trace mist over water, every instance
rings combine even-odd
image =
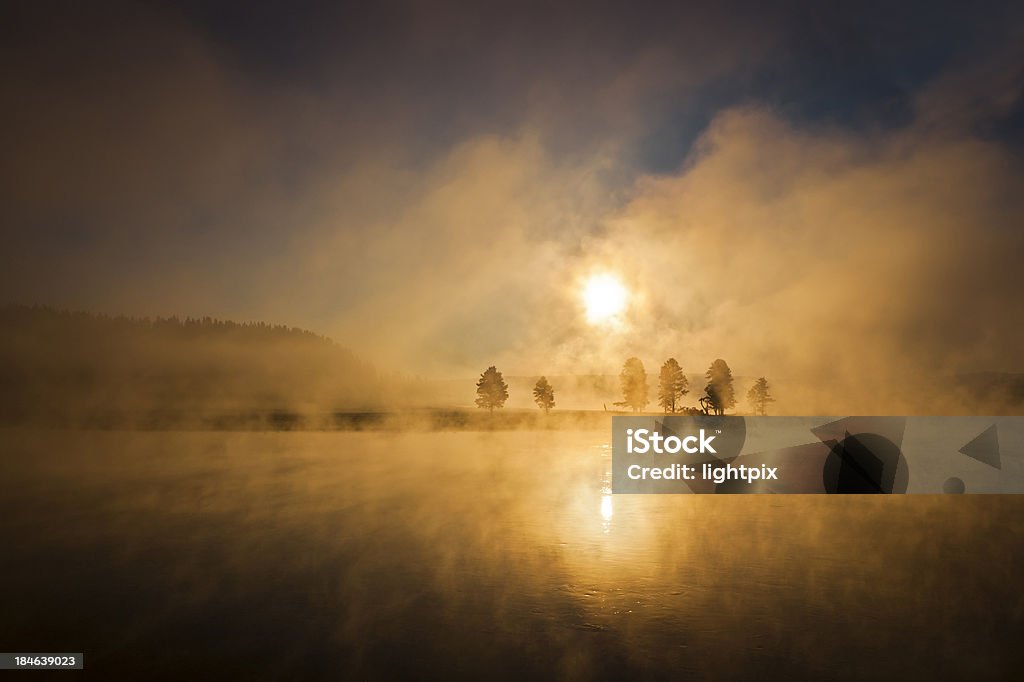
[[[0,499],[1,570],[6,595],[0,602],[0,639],[8,650],[61,649],[86,652],[86,673],[105,679],[174,679],[230,676],[249,679],[378,679],[448,671],[452,677],[525,676],[595,679],[632,676],[759,675],[766,669],[822,677],[1004,677],[1022,661],[1013,644],[1024,626],[1024,596],[1016,585],[1024,558],[1024,502],[1014,496],[904,497],[610,495],[611,452],[601,431],[286,433],[51,431],[7,429]]]

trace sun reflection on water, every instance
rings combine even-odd
[[[605,526],[605,532],[608,532],[608,526],[609,526],[613,516],[613,502],[611,494],[603,494],[601,501],[601,513]]]
[[[603,478],[601,490],[601,504],[602,530],[604,534],[608,534],[611,529],[611,524],[614,512],[611,482],[611,472],[606,470]]]

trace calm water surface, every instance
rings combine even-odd
[[[1013,678],[1024,661],[1024,498],[1005,496],[807,497],[611,496],[609,451],[605,433],[284,433],[42,432],[7,430],[0,453],[0,651],[84,651],[89,679],[346,679],[515,677],[577,679],[656,677]]]

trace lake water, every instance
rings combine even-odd
[[[1024,661],[1024,497],[611,496],[609,451],[605,432],[270,433],[4,431],[0,463],[0,651],[85,652],[87,679],[385,679],[397,677],[613,679],[668,676],[989,678],[1015,675]]]

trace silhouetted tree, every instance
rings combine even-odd
[[[771,395],[769,383],[765,377],[760,377],[753,385],[747,393],[747,399],[754,408],[755,414],[766,415],[766,410],[767,404],[776,401]]]
[[[534,399],[538,406],[547,414],[549,410],[555,406],[554,393],[554,389],[548,381],[545,376],[541,376],[536,383],[533,392]]]
[[[648,390],[647,377],[642,361],[635,357],[631,357],[626,361],[620,374],[620,383],[624,401],[613,403],[618,406],[628,406],[635,412],[642,410],[648,403]]]
[[[727,363],[722,359],[716,359],[709,367],[705,375],[708,381],[705,389],[705,393],[713,408],[716,415],[723,415],[726,409],[731,409],[736,403],[732,373]]]
[[[481,376],[477,383],[477,397],[475,402],[478,407],[488,409],[492,414],[495,407],[501,408],[508,398],[508,387],[503,378],[501,372],[497,370],[495,366],[489,366]]]
[[[688,381],[679,364],[674,358],[669,358],[660,368],[658,403],[668,415],[677,412],[677,402],[688,393]]]

